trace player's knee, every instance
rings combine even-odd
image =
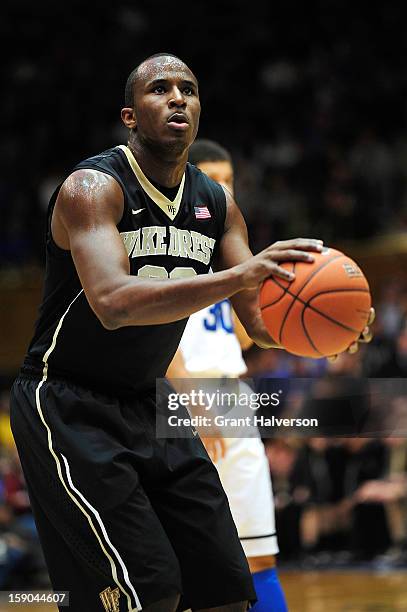
[[[163,599],[148,606],[143,608],[144,612],[175,612],[178,606],[180,599],[180,594],[175,594],[177,595],[172,595],[167,598]]]

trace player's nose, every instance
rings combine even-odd
[[[181,91],[178,87],[174,87],[171,91],[171,94],[169,99],[168,104],[170,108],[177,107],[182,107],[186,106],[186,101],[185,97]]]

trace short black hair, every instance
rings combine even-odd
[[[216,142],[208,139],[197,139],[191,146],[189,150],[188,161],[194,165],[205,162],[210,162],[227,161],[232,163],[231,155],[226,149]]]
[[[160,52],[149,56],[143,60],[133,69],[128,78],[126,82],[125,89],[125,107],[133,108],[134,100],[134,87],[136,82],[139,75],[139,70],[142,65],[147,61],[154,58],[159,57],[172,57],[182,61],[179,57],[171,53],[164,52]]]

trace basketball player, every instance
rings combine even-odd
[[[201,438],[216,465],[229,502],[238,533],[250,567],[258,600],[252,610],[258,612],[286,612],[287,608],[283,592],[277,575],[275,555],[278,553],[271,482],[268,462],[263,445],[258,435],[254,437],[246,437],[244,430],[240,437],[224,439],[215,437]],[[191,315],[189,319],[178,350],[167,373],[170,378],[179,379],[191,377],[238,377],[246,372],[246,366],[242,356],[241,344],[246,348],[251,344],[250,340],[240,332],[240,343],[235,333],[235,324],[229,300],[224,300]],[[189,161],[203,171],[211,178],[225,187],[233,194],[233,168],[230,154],[217,143],[209,140],[196,140],[189,150]],[[246,394],[252,392],[244,383],[240,383],[239,392]]]
[[[71,610],[78,612],[140,610],[170,612],[177,607],[181,592],[193,610],[242,611],[255,596],[250,573],[216,471],[199,439],[182,435],[169,441],[155,438],[156,405],[155,381],[165,375],[190,314],[222,299],[232,297],[235,310],[251,337],[263,347],[273,344],[262,323],[257,304],[257,287],[270,274],[289,280],[292,275],[279,266],[280,261],[312,261],[312,251],[321,251],[322,242],[306,238],[276,243],[254,257],[248,249],[245,224],[231,195],[187,162],[188,149],[197,134],[200,110],[197,79],[181,59],[160,53],[142,62],[128,77],[122,120],[130,131],[128,146],[115,147],[78,164],[50,200],[47,233],[47,258],[44,293],[35,332],[11,397],[11,422],[29,490],[32,505],[54,590],[70,590]],[[211,266],[219,272],[206,274]]]

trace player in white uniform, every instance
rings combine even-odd
[[[275,567],[275,556],[278,552],[271,481],[268,463],[263,444],[257,430],[241,433],[244,437],[228,438],[222,441],[209,438],[203,440],[219,472],[220,478],[228,497],[233,517],[254,579],[258,600],[253,609],[256,612],[285,612],[287,608]],[[192,315],[188,322],[176,356],[168,371],[169,378],[203,377],[208,378],[238,377],[246,372],[246,366],[242,356],[242,347],[247,348],[252,343],[238,321],[234,318],[229,300],[224,300]],[[233,192],[233,169],[230,156],[222,147],[211,141],[197,140],[190,150],[190,160],[213,179]],[[250,393],[251,389],[245,384],[239,381],[239,393]],[[240,342],[235,332],[236,324]]]

